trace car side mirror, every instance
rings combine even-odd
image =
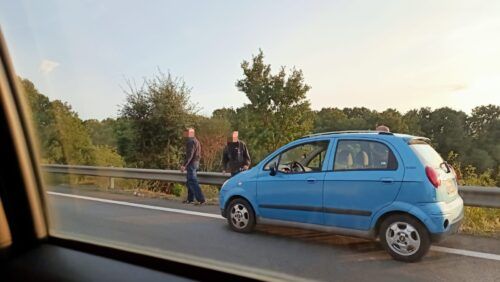
[[[278,166],[276,162],[272,164],[271,163],[270,170],[270,174],[271,176],[275,176],[277,172],[278,168]]]

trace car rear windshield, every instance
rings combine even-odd
[[[423,141],[419,140],[417,141],[413,140],[409,143],[410,147],[424,165],[433,167],[434,168],[438,168],[443,161],[442,157],[439,154],[432,146],[427,143]]]

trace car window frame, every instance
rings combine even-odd
[[[396,156],[395,150],[388,144],[380,140],[371,139],[367,138],[338,138],[335,143],[335,147],[333,151],[332,161],[329,167],[328,171],[334,172],[338,172],[367,171],[397,171],[400,167],[398,158]],[[371,168],[365,169],[367,168],[347,169],[337,169],[336,171],[335,166],[336,156],[339,144],[342,141],[359,141],[372,142],[379,143],[387,147],[394,157],[396,164],[395,168],[391,169],[387,168],[385,169],[375,168]]]
[[[281,171],[277,170],[276,173],[281,173],[287,175],[296,175],[310,173],[322,173],[328,171],[328,159],[329,153],[332,148],[333,140],[330,138],[323,139],[319,139],[311,140],[303,142],[289,146],[284,147],[267,159],[266,163],[262,167],[262,171],[268,172],[271,170],[265,168],[278,156],[277,163],[279,164],[281,160],[281,155],[285,152],[300,146],[307,144],[321,142],[327,142],[325,157],[320,171],[309,171],[290,173],[285,173]]]
[[[310,158],[308,163],[307,164],[308,166],[307,167],[311,168],[310,163],[318,157],[319,157],[321,161],[322,158],[322,165],[323,167],[326,159],[327,154],[326,156],[326,154],[328,150],[328,149],[325,151],[319,151],[321,152],[315,153],[317,154],[313,156],[315,157]],[[324,152],[324,156],[323,157],[321,156],[323,153]]]

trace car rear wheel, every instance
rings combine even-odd
[[[231,201],[228,206],[226,212],[228,222],[232,230],[239,232],[248,233],[254,230],[255,224],[255,217],[253,209],[249,203],[243,199],[239,198]]]
[[[407,262],[414,262],[420,260],[428,251],[430,247],[430,237],[426,227],[417,220],[409,215],[398,214],[390,216],[382,222],[379,232],[380,241],[388,253],[396,260]]]

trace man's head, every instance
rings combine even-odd
[[[189,138],[193,138],[195,136],[195,132],[194,128],[186,128],[186,130],[184,132],[184,137]]]
[[[390,132],[390,131],[389,127],[388,127],[384,125],[380,125],[376,127],[376,131],[385,132]]]
[[[238,131],[234,131],[228,135],[228,140],[227,138],[228,143],[232,142],[234,143],[238,142],[239,138],[238,140]]]

